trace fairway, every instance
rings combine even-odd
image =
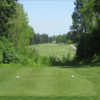
[[[84,65],[84,67],[78,66],[76,68],[69,66],[61,66],[57,67],[53,66],[47,66],[45,65],[41,67],[26,65],[28,66],[16,65],[11,64],[9,65],[0,65],[0,100],[100,100],[96,98],[100,97],[99,96],[100,90],[99,86],[100,82],[99,76],[100,72],[100,68],[96,66],[95,67],[91,67],[91,65]],[[57,56],[61,57],[65,54],[67,56],[69,52],[72,56],[72,58],[75,54],[75,50],[69,45],[59,44],[39,44],[41,45],[37,45],[31,46],[31,48],[35,48],[41,56]],[[16,76],[19,76],[18,80],[17,78],[16,80]],[[76,77],[72,78],[72,76],[73,75]]]
[[[88,78],[92,79],[92,76],[90,76],[88,77],[82,74],[80,74],[82,70],[87,70],[88,72],[87,74],[89,74],[89,69],[88,70],[84,68],[85,69],[81,69],[63,68],[59,68],[47,67],[41,68],[23,67],[0,67],[0,96],[37,96],[50,97],[55,96],[53,97],[60,96],[96,96],[97,94],[96,88],[94,83],[90,80]],[[16,80],[16,75],[19,74],[20,78],[21,79]],[[72,79],[72,74],[76,75],[74,79]],[[91,70],[93,71],[92,67]],[[94,76],[93,79],[94,81]]]
[[[42,56],[53,56],[64,57],[62,56],[67,57],[69,54],[72,58],[75,54],[75,50],[69,45],[61,43],[62,44],[56,44],[50,43],[52,44],[48,43],[46,44],[40,44],[31,46],[31,48],[35,48],[38,53]]]
[[[1,0],[0,3],[0,100],[100,100],[100,0]]]

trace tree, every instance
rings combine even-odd
[[[16,4],[15,0],[0,0],[0,36],[4,36],[8,37],[8,31],[7,33],[9,26],[7,24],[10,18],[11,19],[13,17],[16,11]]]
[[[84,59],[91,58],[95,55],[100,54],[99,52],[100,50],[100,45],[99,47],[100,39],[100,27],[99,29],[100,25],[100,1],[96,0],[90,0],[92,1],[86,0],[76,0],[75,6],[75,10],[73,14],[73,21],[72,32],[73,34],[77,33],[78,34],[73,36],[77,37],[78,35],[79,40],[78,38],[77,44],[78,42],[78,46],[77,53],[76,54],[79,59]]]
[[[30,52],[30,51],[29,49],[26,53],[26,51],[28,47],[30,42],[30,38],[33,37],[34,33],[33,28],[29,26],[27,16],[25,13],[22,5],[13,0],[1,0],[0,3],[0,63],[7,63],[14,62],[12,63],[20,62],[20,61],[24,62],[25,59],[24,58],[31,53],[31,55],[35,52]],[[22,60],[22,56],[24,56],[23,61]],[[21,55],[21,59],[20,57]],[[29,59],[28,57],[27,59]]]
[[[41,34],[40,37],[40,43],[48,43],[48,35],[46,34]]]
[[[16,13],[14,17],[12,18],[14,19],[10,19],[8,23],[9,28],[8,31],[9,35],[8,33],[8,39],[12,42],[13,42],[15,47],[24,47],[28,45],[29,45],[30,41],[30,38],[33,37],[34,33],[34,30],[28,25],[28,21],[27,16],[23,9],[23,6],[20,4],[16,4]]]
[[[56,42],[59,43],[67,43],[67,35],[65,34],[61,34],[63,35],[57,35],[56,38]]]
[[[74,4],[75,4],[75,6],[74,11],[72,16],[73,22],[73,23],[71,27],[71,32],[68,33],[68,37],[75,43],[77,43],[77,51],[76,55],[78,59],[84,59],[91,58],[98,53],[99,55],[100,45],[99,47],[100,39],[100,34],[99,36],[100,30],[100,23],[99,25],[100,21],[100,1],[96,0],[76,0]]]

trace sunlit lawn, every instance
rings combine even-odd
[[[100,100],[99,98],[100,90],[100,67],[97,66],[91,67],[91,65],[83,65],[83,67],[79,66],[76,68],[69,66],[58,66],[60,67],[48,66],[40,67],[34,66],[36,67],[31,66],[17,65],[11,64],[9,65],[0,65],[0,100]],[[72,54],[73,56],[75,53],[75,51],[69,45],[55,44],[41,44],[43,45],[39,45],[31,46],[36,48],[41,56],[54,56],[59,55],[60,57],[64,55],[68,55],[68,52]],[[16,76],[20,76],[20,78],[16,80]],[[73,75],[76,77],[72,78],[72,76]]]
[[[28,98],[31,98],[29,99],[28,100],[34,100],[32,98],[36,98],[35,100],[46,100],[48,97],[48,100],[53,100],[51,99],[58,100],[65,100],[68,98],[69,98],[68,100],[97,100],[96,97],[97,96],[99,95],[100,90],[99,86],[100,80],[100,69],[99,67],[93,68],[73,68],[49,67],[40,68],[24,67],[17,67],[10,66],[6,67],[0,67],[0,96],[29,96],[33,96]],[[13,100],[26,100],[28,99],[25,99],[29,97],[19,97],[19,99],[17,98]],[[3,99],[3,97],[0,100],[10,100],[11,97],[7,97]],[[18,79],[16,79],[16,75],[18,75],[21,77]],[[75,75],[75,77],[73,80],[72,75]],[[59,97],[61,98],[58,98]],[[23,99],[20,99],[21,98]]]

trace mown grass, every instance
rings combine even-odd
[[[81,96],[77,97],[75,96],[73,97],[69,96],[57,97],[34,97],[30,96],[24,97],[17,97],[19,96],[15,97],[17,96],[13,97],[8,97],[10,96],[6,97],[0,97],[0,100],[97,100],[97,97],[90,96],[84,97],[85,96],[81,97],[83,96],[79,97]],[[98,100],[99,100],[99,99],[98,98]]]
[[[99,65],[81,65],[65,66],[61,66],[57,67],[53,66],[47,66],[45,65],[42,67],[23,65],[7,64],[9,65],[0,65],[0,100],[100,100],[100,69]],[[70,46],[62,45],[62,50],[61,48],[61,44],[42,44],[34,47],[40,52],[41,56],[48,56],[53,55],[54,57],[54,54],[61,56],[60,57],[66,53],[67,56],[67,51],[70,52],[74,52],[73,55],[75,52]],[[16,76],[17,75],[21,76],[20,77],[17,81]],[[75,75],[75,77],[73,80],[72,75]],[[56,45],[56,49],[55,47]],[[62,52],[63,50],[63,54]]]
[[[72,68],[54,67],[46,67],[42,68],[30,67],[20,67],[14,66],[4,67],[0,66],[0,100],[13,100],[11,99],[18,100],[34,100],[32,99],[39,100],[68,100],[97,100],[98,96],[99,98],[100,89],[100,85],[99,87],[100,81],[99,77],[100,75],[100,68],[98,67],[88,67],[88,66],[84,68]],[[16,75],[19,75],[21,79],[17,80],[16,80]],[[72,80],[72,75],[75,75],[75,78],[73,79]],[[15,97],[12,97],[13,96]]]

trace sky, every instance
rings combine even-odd
[[[72,16],[71,18],[74,8],[74,0],[20,0],[20,3],[23,4],[24,9],[28,16],[29,24],[33,27],[35,32],[38,33],[42,34],[45,33],[49,35],[50,36],[55,35],[68,33],[66,32],[70,31],[70,27],[72,24]]]

